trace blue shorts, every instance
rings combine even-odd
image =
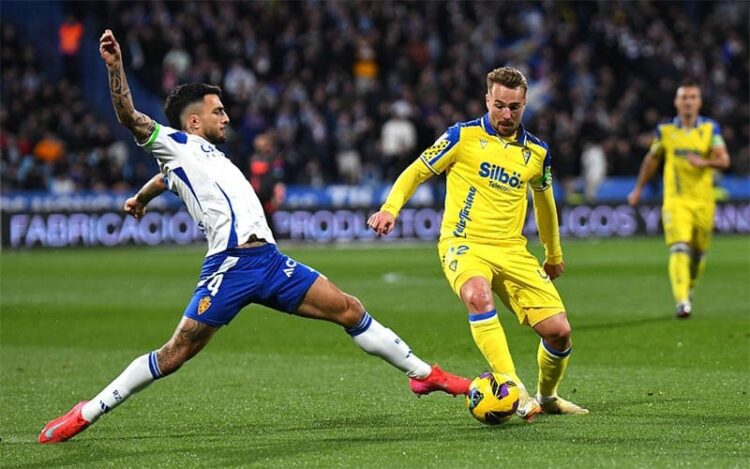
[[[240,249],[232,249],[207,257],[204,262],[200,276],[200,280],[191,301],[185,310],[184,315],[199,322],[218,327],[229,323],[243,307],[255,303],[289,313],[296,311],[310,287],[320,274],[313,269],[281,253],[274,244],[270,243],[259,247]]]

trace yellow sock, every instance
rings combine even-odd
[[[688,301],[690,284],[690,251],[689,246],[685,243],[676,243],[670,247],[669,268],[669,275],[675,302],[679,303]]]
[[[544,397],[549,396],[556,396],[559,383],[561,382],[567,367],[572,347],[568,347],[566,351],[559,351],[554,349],[542,339],[538,348],[537,358],[539,370],[538,381],[538,394]]]
[[[496,309],[485,313],[477,313],[469,314],[470,327],[473,338],[477,346],[482,353],[494,372],[498,372],[503,373],[511,377],[519,386],[523,384],[516,373],[514,364],[509,349],[505,334],[497,316]]]
[[[690,264],[690,284],[689,289],[692,290],[697,286],[699,278],[701,277],[706,265],[705,256],[703,252],[698,254],[694,253],[691,257]]]

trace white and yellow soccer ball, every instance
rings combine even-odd
[[[499,373],[491,373],[487,372],[480,375],[473,380],[466,396],[466,405],[472,416],[481,422],[490,425],[502,424],[511,418],[518,408],[520,393],[516,384],[509,376]]]

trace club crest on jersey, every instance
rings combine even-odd
[[[508,187],[516,189],[523,187],[523,182],[520,178],[520,174],[514,171],[511,173],[506,172],[505,168],[497,165],[486,162],[480,164],[478,175],[483,178],[487,178],[490,180],[489,187],[507,191]]]
[[[485,149],[487,145],[487,140],[480,138],[479,141],[482,149]]]
[[[211,307],[211,298],[210,296],[206,296],[202,298],[201,298],[199,302],[197,311],[200,316],[202,314]]]
[[[524,147],[522,150],[522,155],[524,159],[524,164],[527,165],[529,161],[531,156],[531,152],[528,148]]]

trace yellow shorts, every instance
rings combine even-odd
[[[666,244],[671,245],[683,241],[701,252],[705,252],[709,246],[714,225],[714,216],[715,204],[709,204],[678,202],[668,202],[662,206],[662,215]]]
[[[555,287],[540,265],[538,260],[522,245],[516,246],[495,246],[472,243],[459,239],[445,239],[438,244],[438,249],[444,274],[455,293],[460,297],[461,286],[470,278],[479,276],[485,278],[506,307],[516,315],[520,323],[533,326],[545,319],[565,311],[562,301]]]

